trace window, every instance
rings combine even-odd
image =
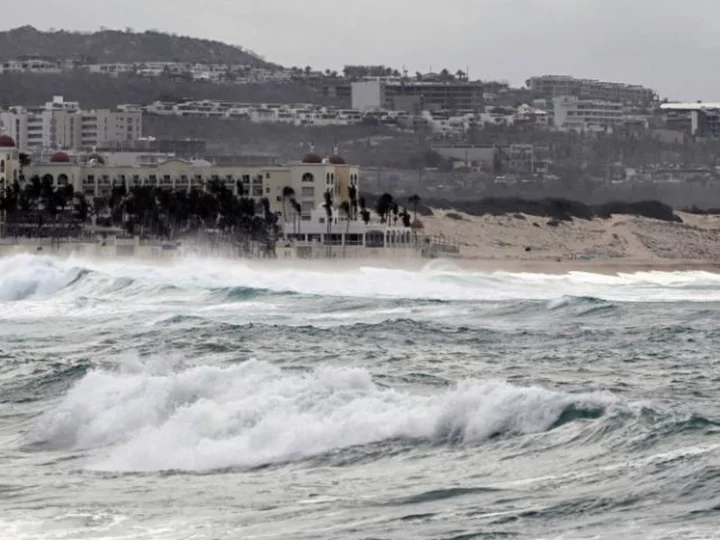
[[[271,178],[269,171],[268,173],[266,173],[265,177],[267,178],[265,179],[270,179],[270,176]]]
[[[5,162],[4,160],[0,160],[0,173],[4,173],[5,171]]]
[[[302,182],[310,183],[314,182],[314,175],[313,177],[312,173],[304,173],[302,177]]]
[[[314,187],[310,186],[303,186],[302,189],[301,194],[303,198],[313,198],[314,196]]]
[[[268,186],[265,191],[266,194],[268,194],[272,191],[271,190]]]

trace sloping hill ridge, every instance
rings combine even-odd
[[[92,33],[69,32],[64,30],[44,32],[38,30],[30,25],[0,32],[0,62],[23,56],[39,56],[57,58],[83,58],[87,61],[99,63],[158,61],[197,62],[232,64],[248,64],[258,66],[266,66],[270,64],[252,53],[237,46],[230,45],[217,41],[172,35],[155,31],[148,31],[140,33],[114,30],[103,30]]]

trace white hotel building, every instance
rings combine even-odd
[[[586,131],[598,132],[607,130],[611,131],[617,126],[624,122],[624,111],[622,103],[590,99],[582,99],[575,96],[560,96],[553,99],[554,109],[554,124],[556,128],[568,131],[572,130],[581,132]]]

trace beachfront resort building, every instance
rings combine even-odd
[[[406,257],[452,255],[458,252],[457,247],[446,242],[426,239],[420,220],[411,220],[408,211],[391,210],[383,217],[361,206],[359,167],[348,164],[336,151],[328,158],[311,151],[300,161],[281,166],[263,167],[241,166],[221,166],[202,160],[184,160],[169,156],[165,161],[128,163],[107,154],[92,153],[71,155],[64,152],[56,152],[46,161],[20,167],[20,154],[12,138],[4,135],[0,138],[0,193],[4,193],[15,181],[22,190],[30,179],[37,178],[56,187],[72,186],[75,193],[83,195],[86,200],[107,199],[115,186],[151,186],[165,190],[208,190],[213,183],[221,182],[235,194],[252,198],[259,205],[267,198],[270,212],[277,215],[283,238],[280,248],[284,256],[311,257],[353,257],[374,256],[391,251],[394,256]],[[331,205],[328,209],[326,192],[330,194]],[[5,216],[0,214],[0,224],[5,224]]]
[[[341,201],[348,200],[351,185],[359,192],[359,166],[347,164],[337,153],[325,158],[314,152],[308,153],[302,161],[282,166],[254,166],[218,165],[202,159],[188,160],[170,156],[154,155],[155,159],[116,159],[115,154],[88,153],[74,154],[58,151],[49,156],[45,161],[34,162],[25,169],[24,178],[38,177],[42,180],[48,180],[56,186],[72,185],[75,192],[82,193],[86,198],[109,197],[114,186],[123,185],[130,190],[134,186],[151,186],[168,190],[205,190],[212,182],[221,182],[236,194],[250,197],[258,201],[266,197],[270,204],[270,211],[288,220],[310,221],[312,210],[324,204],[326,191],[331,191],[334,206],[339,206]],[[13,163],[10,176],[6,175],[9,184],[18,178],[16,158]],[[4,138],[13,155],[18,154],[11,137]]]
[[[142,113],[135,111],[114,111],[106,109],[90,110],[83,110],[78,102],[64,100],[62,96],[55,96],[53,100],[39,107],[12,107],[6,111],[0,112],[0,128],[17,143],[20,152],[37,152],[44,149],[63,150],[73,150],[88,149],[117,142],[139,139],[142,135]]]

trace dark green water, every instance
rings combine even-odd
[[[720,513],[720,347],[720,276],[704,273],[650,273],[610,277],[578,273],[562,276],[463,273],[438,263],[418,273],[367,267],[345,272],[251,269],[241,263],[189,260],[167,267],[23,257],[0,259],[0,539],[423,538],[716,538]]]

